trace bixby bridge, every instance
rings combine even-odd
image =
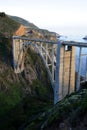
[[[83,40],[77,41],[79,40],[71,40],[66,38],[60,37],[61,38],[57,39],[57,42],[49,41],[50,40],[35,39],[31,39],[27,37],[13,36],[13,60],[14,72],[17,73],[21,73],[24,69],[24,61],[25,53],[27,46],[32,46],[32,47],[35,51],[35,52],[39,54],[43,61],[47,71],[53,88],[54,94],[54,104],[56,104],[59,100],[63,99],[66,95],[71,93],[75,91],[76,90],[74,89],[79,90],[80,86],[81,66],[81,56],[82,56],[81,52],[83,47],[87,47],[87,41]],[[75,46],[79,47],[80,48],[79,55],[78,69],[78,73],[76,83],[76,88],[75,85]],[[87,80],[87,69],[86,71],[86,75],[84,79],[85,80]],[[86,65],[87,67],[87,63],[86,61]],[[86,54],[85,55],[86,57]]]

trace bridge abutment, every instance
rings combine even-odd
[[[24,54],[23,47],[23,43],[21,39],[20,40],[18,39],[13,39],[13,60],[14,58],[13,62],[14,72],[17,73],[21,73],[24,69]]]

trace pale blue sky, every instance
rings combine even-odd
[[[66,33],[68,29],[71,30],[72,33],[74,33],[76,29],[77,33],[78,33],[79,29],[81,32],[81,30],[86,33],[87,27],[87,0],[1,0],[0,3],[0,11],[6,12],[7,14],[12,15],[19,16],[26,19],[31,22],[32,22],[38,26],[42,28],[44,28],[61,33]]]

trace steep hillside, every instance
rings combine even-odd
[[[47,30],[38,28],[35,24],[31,23],[28,21],[22,18],[16,16],[12,16],[8,15],[9,17],[10,18],[17,22],[21,24],[21,25],[18,31],[16,31],[15,35],[25,35],[31,38],[36,38],[47,39],[55,41],[56,40],[56,36],[59,36],[59,34],[52,32],[51,32]]]
[[[40,58],[37,53],[35,53],[29,46],[26,51],[25,64],[25,69],[23,73],[19,74],[15,74],[13,68],[12,49],[12,38],[11,36],[19,29],[21,25],[10,18],[5,14],[4,13],[0,13],[0,58],[0,129],[3,130],[17,130],[23,123],[27,121],[27,119],[32,118],[37,114],[42,112],[46,110],[51,106],[53,94],[50,82],[45,68]]]
[[[7,37],[12,36],[15,31],[19,28],[20,24],[20,23],[17,22],[8,17],[5,13],[0,13],[0,34],[6,35],[4,36]]]
[[[85,88],[81,90],[77,93],[74,93],[69,96],[68,96],[64,99],[58,103],[54,106],[49,109],[45,112],[43,112],[39,115],[37,115],[34,119],[30,120],[29,120],[24,124],[20,127],[23,128],[20,130],[87,130],[87,88],[87,84],[84,84],[85,87],[86,85],[86,88]]]
[[[38,29],[38,27],[32,23],[31,23],[28,21],[22,18],[15,16],[8,16],[17,22],[25,26],[29,26],[27,27],[32,28]]]

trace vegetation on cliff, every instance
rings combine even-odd
[[[9,16],[10,18],[19,23],[30,28],[38,29],[38,27],[32,23],[22,18],[15,16]]]
[[[8,17],[5,13],[0,13],[0,34],[2,34],[6,37],[8,37],[12,36],[15,31],[19,28],[20,24],[20,23],[17,22]],[[4,14],[4,15],[3,16],[3,14]]]
[[[69,96],[68,96],[64,99],[58,103],[54,106],[49,109],[45,112],[44,112],[37,116],[33,119],[29,121],[29,120],[23,125],[22,126],[22,130],[71,130],[69,129],[74,130],[86,130],[87,128],[87,110],[86,112],[87,108],[87,88],[85,88],[81,90],[77,93],[74,93]]]
[[[44,111],[51,106],[53,93],[52,90],[50,82],[45,68],[38,54],[33,51],[29,46],[26,51],[25,64],[25,69],[23,73],[19,74],[15,74],[13,69],[12,50],[12,34],[19,28],[20,24],[16,22],[7,16],[5,13],[3,16],[1,12],[0,24],[0,28],[2,26],[1,30],[0,31],[0,129],[7,130],[16,130],[25,122],[32,116],[32,117],[41,112]]]

